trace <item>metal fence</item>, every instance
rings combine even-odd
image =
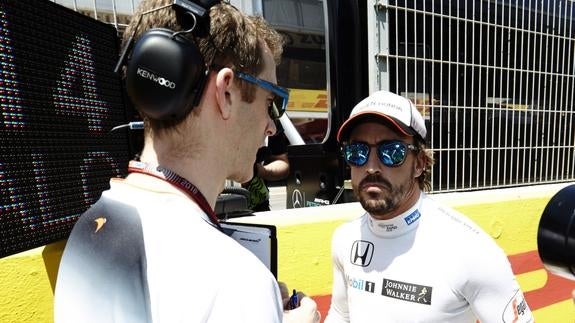
[[[435,153],[436,164],[432,173],[433,192],[469,190],[572,181],[575,177],[573,120],[575,67],[574,60],[574,2],[567,0],[547,1],[453,0],[449,1],[380,1],[369,9],[383,17],[387,27],[387,49],[379,52],[376,58],[387,65],[388,89],[413,99],[424,114],[430,130],[429,141]]]
[[[430,146],[435,152],[436,163],[432,173],[432,191],[437,192],[472,190],[571,181],[575,179],[573,114],[575,97],[575,20],[574,2],[570,0],[528,0],[516,1],[489,0],[393,1],[371,1],[367,8],[385,19],[385,48],[376,54],[376,60],[385,64],[386,87],[415,101],[425,117],[428,125]],[[121,31],[129,21],[130,15],[140,0],[53,0],[58,3],[100,20],[113,24]]]

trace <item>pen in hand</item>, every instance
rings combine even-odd
[[[306,296],[301,291],[297,292],[294,288],[292,295],[290,296],[286,285],[280,282],[280,288],[285,307],[282,323],[321,323],[321,315],[317,309],[317,303],[311,298]]]
[[[293,289],[293,293],[289,300],[288,307],[289,310],[292,310],[298,307],[299,304],[298,295],[295,289]]]

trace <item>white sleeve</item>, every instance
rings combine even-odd
[[[477,250],[468,268],[470,274],[468,282],[463,290],[464,297],[468,300],[473,311],[481,322],[535,322],[531,311],[517,282],[513,273],[509,262],[504,252],[493,241],[489,241],[494,243]]]
[[[252,276],[243,276],[229,275],[236,277],[237,280],[246,280],[241,282],[236,281],[231,283],[229,288],[221,291],[218,295],[217,300],[213,305],[207,322],[230,322],[253,323],[281,323],[283,319],[283,306],[279,288],[275,279],[270,273],[265,273]],[[239,277],[250,277],[250,279],[237,278]]]
[[[346,282],[344,269],[339,254],[342,251],[338,243],[338,232],[341,230],[336,230],[332,239],[332,254],[333,276],[333,281],[331,305],[325,320],[324,323],[346,323],[350,322],[349,315],[347,297],[347,282]]]

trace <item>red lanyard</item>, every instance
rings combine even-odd
[[[200,190],[197,187],[187,180],[178,175],[174,172],[161,166],[157,166],[155,167],[144,162],[134,161],[130,161],[128,168],[129,172],[142,173],[164,180],[186,192],[188,196],[194,200],[198,205],[209,217],[212,223],[221,230],[219,222],[215,213]]]

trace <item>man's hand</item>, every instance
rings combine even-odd
[[[301,292],[297,292],[298,299],[298,303],[295,309],[288,310],[289,306],[290,296],[287,286],[283,283],[279,281],[279,285],[284,306],[284,310],[283,323],[319,323],[321,320],[321,315],[317,309],[317,305],[314,300],[307,296]]]
[[[292,310],[284,310],[283,323],[319,323],[321,319],[321,315],[317,309],[317,305],[314,300],[307,296],[303,296],[300,301],[299,307]]]

